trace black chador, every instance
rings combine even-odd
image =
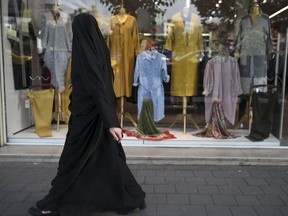
[[[73,33],[72,58],[72,67],[71,78],[73,88],[71,96],[71,103],[69,107],[71,114],[68,131],[63,151],[59,162],[57,175],[52,183],[52,187],[47,196],[36,203],[37,207],[42,210],[50,210],[60,212],[65,212],[69,215],[90,215],[83,212],[114,211],[123,211],[135,209],[141,206],[144,202],[145,194],[127,166],[125,155],[122,146],[115,141],[109,131],[110,127],[120,127],[116,112],[116,102],[112,84],[113,74],[110,63],[110,54],[105,42],[99,29],[97,22],[93,16],[87,13],[83,13],[75,17],[72,25]]]

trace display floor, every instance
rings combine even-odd
[[[121,143],[125,146],[154,147],[180,147],[184,148],[191,147],[212,147],[249,148],[271,148],[280,146],[280,141],[272,135],[264,141],[260,142],[253,142],[246,138],[248,134],[248,130],[244,129],[234,130],[230,130],[230,133],[237,136],[237,138],[228,139],[224,139],[204,138],[193,136],[198,130],[191,128],[187,128],[186,134],[183,133],[183,129],[179,128],[157,128],[161,131],[168,131],[176,137],[175,139],[169,139],[158,141],[152,141],[148,140],[138,139],[134,137],[129,137],[124,134],[123,142]],[[66,133],[68,128],[67,125],[60,125],[60,130],[56,132],[56,125],[52,125],[52,137],[46,138],[39,138],[35,132],[35,128],[32,127],[14,135],[13,137],[9,137],[7,145],[63,145],[65,140]],[[135,128],[131,126],[128,126],[123,129],[130,131],[135,131]]]

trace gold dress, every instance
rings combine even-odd
[[[110,50],[111,60],[117,62],[117,66],[114,72],[114,81],[113,85],[116,97],[121,97],[123,96],[130,97],[132,92],[132,86],[134,74],[135,57],[139,50],[139,38],[138,25],[136,19],[132,16],[127,14],[125,20],[121,22],[116,15],[111,17],[111,31],[107,39],[107,44]]]
[[[180,12],[173,15],[170,23],[170,27],[167,38],[165,48],[168,50],[173,51],[171,75],[171,96],[193,96],[197,95],[198,71],[199,58],[199,54],[203,51],[203,47],[202,32],[203,31],[199,16],[193,13],[191,15],[191,20],[185,24]]]

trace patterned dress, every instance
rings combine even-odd
[[[267,56],[271,53],[272,49],[271,35],[270,30],[270,23],[269,16],[260,12],[255,21],[253,22],[250,15],[246,15],[241,19],[239,32],[237,37],[237,41],[236,52],[240,54],[240,72],[243,94],[249,94],[251,85],[267,84]]]

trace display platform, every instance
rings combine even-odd
[[[157,128],[161,131],[168,131],[177,138],[173,139],[167,139],[159,141],[155,141],[139,139],[130,136],[130,137],[124,134],[123,143],[122,141],[123,146],[146,147],[177,147],[181,148],[200,147],[216,147],[223,148],[221,147],[232,148],[269,148],[280,147],[280,141],[272,135],[264,141],[258,142],[253,142],[246,138],[248,134],[248,130],[245,129],[233,130],[228,131],[232,134],[238,136],[235,138],[227,139],[223,139],[205,138],[199,137],[192,135],[198,132],[198,130],[192,128],[188,129],[186,134],[183,134],[183,129],[179,128]],[[67,125],[61,125],[58,133],[56,130],[56,125],[52,125],[52,137],[40,138],[36,135],[34,126],[14,135],[8,139],[7,145],[63,145],[67,131]],[[135,131],[135,127],[124,127],[125,130],[130,131]]]

